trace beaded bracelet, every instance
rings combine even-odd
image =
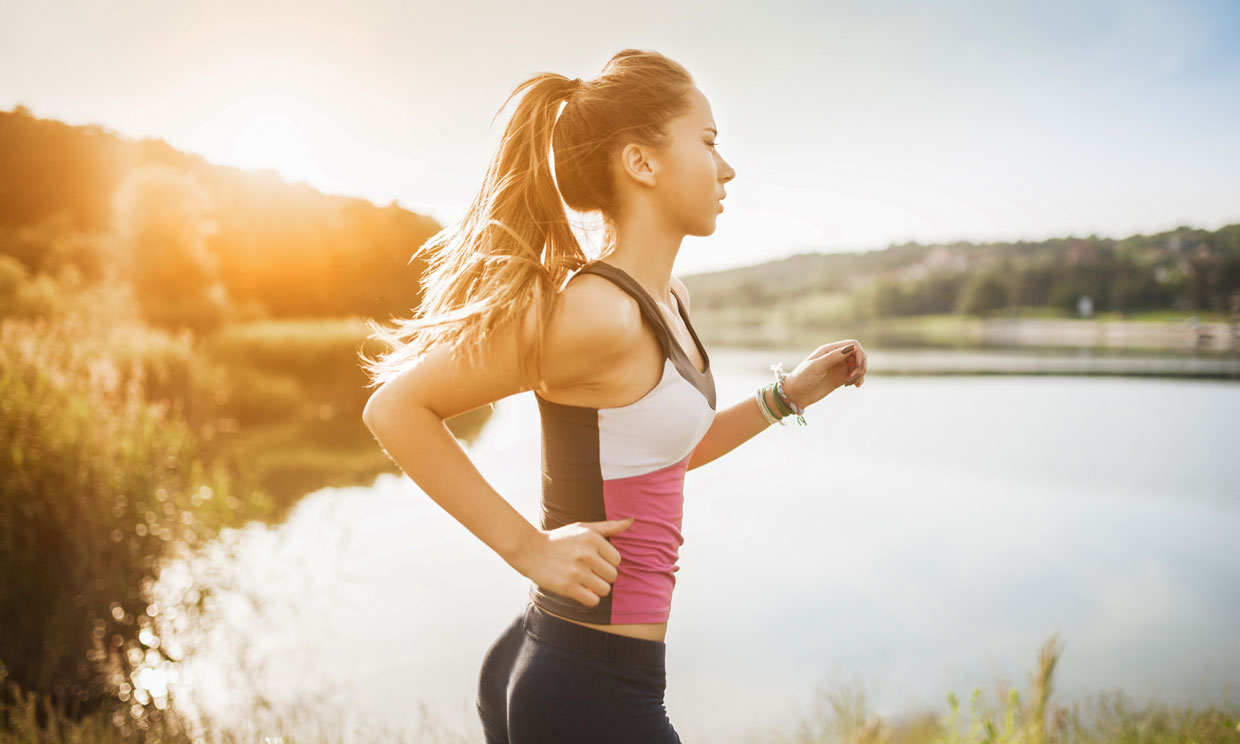
[[[804,417],[805,409],[792,402],[787,396],[783,389],[783,381],[787,376],[782,369],[782,362],[771,366],[776,379],[775,388],[777,395],[777,399],[784,403],[790,409],[789,414],[796,413],[798,424],[802,426],[808,425]]]

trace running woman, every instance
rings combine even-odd
[[[612,57],[598,76],[585,80],[544,72],[521,82],[501,108],[523,92],[476,197],[460,222],[440,232],[418,250],[429,256],[418,314],[390,329],[371,325],[390,350],[379,360],[364,359],[374,390],[362,418],[389,455],[429,496],[529,581],[528,602],[485,652],[478,679],[477,708],[488,744],[661,743],[681,741],[664,708],[666,636],[680,545],[684,474],[729,452],[787,415],[804,425],[803,410],[842,385],[862,386],[867,355],[853,338],[822,345],[786,375],[776,364],[773,382],[719,411],[710,359],[690,321],[688,290],[671,272],[684,237],[713,235],[734,170],[716,148],[717,125],[708,100],[682,65],[654,51],[626,49]],[[541,415],[543,492],[540,525],[531,524],[483,479],[443,422],[451,417],[532,389]],[[600,216],[605,237],[599,258],[587,258],[571,230],[564,205]]]

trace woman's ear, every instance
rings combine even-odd
[[[653,187],[655,183],[655,175],[657,168],[651,153],[647,147],[636,143],[627,143],[620,152],[620,173],[645,185]]]

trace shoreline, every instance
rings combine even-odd
[[[1150,377],[1205,379],[1240,381],[1240,356],[1193,353],[1172,354],[1133,350],[1008,347],[932,348],[879,347],[869,348],[868,375],[893,376],[1037,375]],[[752,356],[754,368],[765,370],[778,356],[788,370],[819,344],[820,340],[807,345],[777,344],[761,347],[715,343],[712,351],[740,358],[742,364],[748,364],[746,357]]]

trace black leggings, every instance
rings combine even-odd
[[[581,626],[549,614],[529,602],[486,652],[480,674],[477,701],[487,744],[551,744],[587,742],[602,744],[680,744],[680,739],[668,719],[664,705],[666,643],[622,636]]]

